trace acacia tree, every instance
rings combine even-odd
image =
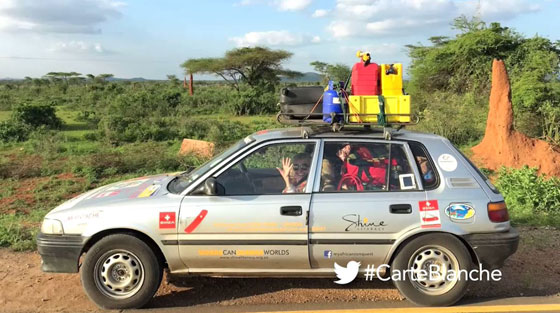
[[[346,81],[351,74],[351,70],[349,66],[341,63],[334,64],[334,65],[319,61],[315,61],[310,63],[313,68],[323,76],[323,84],[330,80],[339,81]]]
[[[274,50],[264,47],[245,47],[231,50],[226,52],[224,57],[218,58],[204,58],[190,59],[186,61],[181,65],[185,70],[186,74],[213,74],[219,76],[238,91],[240,90],[240,84],[245,83],[252,87],[259,87],[269,89],[273,89],[282,76],[291,77],[296,77],[302,74],[298,72],[287,70],[282,67],[282,63],[289,59],[293,54],[284,50]]]
[[[69,78],[76,77],[80,76],[82,74],[75,72],[50,72],[45,75],[45,76],[56,81],[57,80],[62,79],[67,83]]]

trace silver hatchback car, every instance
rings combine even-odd
[[[99,306],[108,309],[138,308],[148,303],[158,289],[165,267],[173,274],[224,276],[339,277],[338,283],[347,283],[357,275],[374,273],[379,278],[392,278],[399,291],[409,300],[420,305],[450,305],[462,298],[469,280],[443,274],[476,269],[479,265],[487,269],[499,268],[507,257],[516,251],[520,235],[511,227],[503,197],[483,174],[446,139],[438,136],[401,130],[388,138],[382,133],[367,129],[343,130],[339,132],[302,127],[257,132],[247,137],[202,166],[190,172],[144,177],[116,183],[90,191],[64,203],[47,214],[37,239],[43,272],[80,273],[86,294]],[[334,272],[347,264],[356,270],[352,277]],[[422,271],[429,269],[443,275],[424,275]],[[399,280],[392,275],[400,271],[406,273]]]

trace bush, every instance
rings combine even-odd
[[[0,141],[3,142],[24,141],[28,138],[31,128],[21,123],[16,122],[12,120],[0,122]]]
[[[275,113],[278,110],[276,105],[278,101],[276,93],[259,88],[249,87],[244,87],[235,96],[229,104],[229,112],[235,115],[242,115],[265,114]]]
[[[502,167],[498,172],[498,177],[496,184],[506,201],[512,220],[517,223],[524,224],[549,225],[560,226],[560,179],[555,177],[548,178],[537,173],[537,169],[526,166],[520,169],[515,169]]]
[[[25,225],[26,216],[21,214],[2,214],[0,217],[0,247],[10,247],[14,250],[19,251],[30,250],[35,248],[35,239],[38,232],[38,228]]]
[[[24,125],[29,126],[32,128],[37,128],[43,126],[50,129],[58,129],[62,126],[62,122],[56,115],[56,111],[53,105],[37,104],[24,104],[16,107],[12,113],[11,119],[16,123],[20,123]]]
[[[28,156],[22,155],[15,155],[17,156],[6,158],[0,158],[0,178],[5,179],[17,179],[37,177],[41,176],[43,164],[43,160],[41,156],[37,155],[32,155]]]
[[[487,110],[486,106],[475,94],[471,93],[463,95],[457,95],[445,92],[436,92],[430,97],[429,104],[423,111],[419,112],[420,118],[420,122],[417,129],[437,134],[447,138],[457,145],[465,145],[481,139],[484,134],[487,115]]]
[[[137,176],[148,174],[158,174],[168,172],[184,171],[191,167],[198,166],[205,160],[192,156],[181,156],[177,155],[177,149],[166,142],[148,142],[146,143],[137,143],[126,145],[117,149],[104,149],[88,156],[76,159],[73,162],[72,172],[88,177],[91,181],[95,181],[111,177],[117,175],[124,175],[133,174]]]

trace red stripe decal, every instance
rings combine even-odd
[[[423,217],[422,220],[426,222],[430,222],[439,220],[439,217],[435,216],[437,217]]]
[[[421,225],[421,228],[440,228],[441,226],[441,224],[434,224],[430,225]]]
[[[208,212],[207,210],[201,210],[201,211],[193,221],[186,227],[184,231],[187,233],[191,233],[192,232],[199,226],[206,216]]]

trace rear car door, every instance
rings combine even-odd
[[[246,272],[253,271],[270,272],[288,269],[309,269],[308,238],[308,216],[319,140],[288,140],[262,143],[239,156],[231,164],[220,169],[212,176],[217,180],[219,194],[214,196],[200,195],[187,195],[182,202],[180,213],[178,239],[180,255],[191,272]],[[283,167],[281,162],[288,159],[292,164],[292,169],[297,167],[300,178],[296,187],[289,191],[280,173]]]
[[[325,139],[323,143],[321,172],[317,174],[310,214],[310,260],[313,268],[332,268],[334,262],[346,265],[349,260],[360,261],[364,264],[382,264],[395,241],[404,233],[418,226],[419,216],[417,209],[419,201],[425,200],[425,194],[422,190],[422,182],[419,182],[419,172],[408,146],[403,142],[376,140],[343,140]]]

